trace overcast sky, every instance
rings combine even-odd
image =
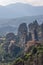
[[[0,5],[6,5],[18,2],[24,3],[28,3],[32,5],[38,6],[42,5],[41,6],[43,5],[43,0],[0,0]]]

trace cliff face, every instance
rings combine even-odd
[[[28,41],[36,41],[43,42],[43,23],[39,25],[36,19],[35,21],[32,22],[34,23],[30,23],[27,27],[27,24],[25,23],[20,24],[18,30],[18,36],[19,42],[18,42],[20,47],[23,48],[21,47],[25,48],[25,43],[28,43]],[[30,43],[29,42],[29,44],[30,44]]]
[[[27,27],[26,23],[22,23],[22,25],[21,23],[18,29],[18,34],[19,40],[19,44],[21,44],[21,46],[24,46],[25,42],[26,44],[27,38]]]
[[[32,40],[36,40],[43,41],[43,24],[39,25],[37,21],[36,20],[32,23],[30,23],[28,27],[29,27],[29,32],[31,33],[32,39]]]

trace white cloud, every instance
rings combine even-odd
[[[43,0],[0,0],[0,5],[6,5],[11,3],[22,2],[28,3],[34,5],[43,5]]]

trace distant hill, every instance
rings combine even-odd
[[[8,32],[12,32],[17,33],[18,28],[21,23],[27,23],[28,24],[34,21],[35,20],[37,20],[39,24],[43,23],[43,15],[38,15],[40,16],[28,16],[15,18],[9,19],[0,19],[0,35],[4,34]]]
[[[0,27],[0,36],[3,35],[1,36],[8,34],[6,33],[14,32],[12,33],[17,33],[17,28],[12,26],[2,26],[4,27]]]
[[[28,24],[34,21],[35,20],[36,20],[40,23],[42,23],[43,21],[43,15],[40,15],[36,16],[27,16],[15,18],[7,19],[0,19],[0,27],[3,26],[7,26],[8,25],[16,27],[19,27],[17,26],[24,22]]]
[[[39,15],[43,15],[43,6],[33,6],[28,4],[20,3],[15,3],[17,4],[12,4],[5,6],[0,6],[0,18],[13,18],[26,16],[32,16]]]

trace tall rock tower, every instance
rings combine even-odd
[[[18,31],[19,43],[21,46],[25,46],[24,45],[27,41],[27,27],[26,23],[22,23],[22,25],[21,23],[18,29]]]
[[[43,24],[42,22],[41,26],[42,38],[43,41]]]
[[[30,32],[32,36],[32,40],[38,40],[38,33],[37,28],[38,30],[38,24],[36,20],[32,23],[30,24],[29,25],[29,32]]]
[[[43,39],[43,23],[39,26],[38,31],[39,42],[40,40],[42,43]]]

